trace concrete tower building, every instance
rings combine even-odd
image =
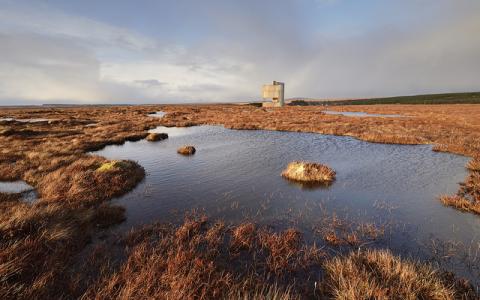
[[[272,99],[272,103],[264,102],[262,106],[267,107],[283,107],[284,105],[284,88],[285,84],[281,82],[273,81],[273,85],[264,85],[262,91],[262,98],[265,99]]]

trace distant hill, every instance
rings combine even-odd
[[[379,98],[353,99],[343,100],[317,100],[301,98],[292,99],[288,105],[297,106],[320,105],[362,105],[385,104],[480,104],[480,92],[471,92],[467,93],[456,93],[434,94],[407,96],[403,96]]]

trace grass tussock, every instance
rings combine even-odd
[[[456,292],[451,283],[445,281],[439,272],[427,265],[420,264],[416,262],[399,258],[387,250],[354,251],[346,256],[333,258],[325,263],[326,277],[324,286],[330,296],[335,299],[463,299],[469,299],[467,295]]]
[[[335,171],[331,168],[325,165],[317,163],[299,161],[295,161],[288,164],[287,168],[282,172],[282,176],[288,179],[296,181],[307,182],[319,182],[323,183],[328,184],[332,183],[335,179],[336,175]]]
[[[47,174],[36,184],[38,193],[44,201],[59,201],[74,202],[82,204],[93,203],[98,203],[123,194],[130,190],[140,181],[144,178],[145,174],[144,169],[136,163],[131,161],[109,161],[97,156],[87,156],[77,160],[71,164]]]
[[[473,172],[480,172],[480,156],[473,158],[468,162],[466,166],[467,168],[468,169]]]
[[[177,149],[177,153],[184,155],[193,155],[196,151],[195,147],[190,145],[185,145]]]
[[[149,133],[146,138],[147,141],[151,141],[151,142],[164,140],[168,138],[168,134],[164,133]]]

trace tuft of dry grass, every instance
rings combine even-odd
[[[468,162],[466,166],[467,168],[468,169],[473,172],[480,172],[480,156],[472,158],[469,162]]]
[[[460,186],[459,194],[464,196],[465,197],[469,197],[472,201],[479,202],[480,202],[480,172],[471,172],[467,177],[464,182],[460,184],[461,188]]]
[[[184,155],[193,155],[196,151],[195,147],[190,145],[185,145],[177,149],[177,153]]]
[[[168,138],[168,134],[164,133],[149,133],[147,137],[146,138],[147,141],[151,141],[151,142],[164,140]]]
[[[37,190],[43,201],[63,201],[82,204],[91,203],[98,203],[119,196],[132,189],[139,182],[144,178],[145,174],[144,169],[136,163],[131,161],[109,161],[97,156],[85,156],[68,165],[47,174],[36,183]]]
[[[344,257],[335,257],[325,262],[326,277],[324,287],[329,295],[335,299],[454,299],[462,295],[457,295],[452,285],[444,281],[440,273],[430,266],[397,257],[387,250],[355,251]]]
[[[254,246],[257,233],[255,224],[250,222],[246,222],[239,225],[233,230],[232,235],[231,247],[233,251],[246,250],[251,250]]]
[[[295,161],[288,164],[287,168],[283,171],[281,175],[286,178],[291,180],[305,182],[318,182],[326,184],[330,184],[334,181],[336,176],[336,172],[331,168],[327,166],[322,164],[309,162],[299,161]]]
[[[452,196],[448,195],[442,195],[439,199],[443,204],[443,205],[455,208],[456,209],[465,212],[469,212],[474,213],[480,215],[480,202],[476,201],[471,201],[461,196],[455,195]]]

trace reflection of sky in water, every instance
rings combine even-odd
[[[148,114],[148,116],[161,118],[167,114],[164,112],[156,112],[154,113]]]
[[[466,244],[480,239],[480,218],[443,207],[437,199],[438,195],[455,193],[466,174],[464,166],[468,159],[457,155],[433,152],[430,146],[389,145],[363,142],[350,137],[343,137],[306,133],[230,130],[215,126],[200,126],[187,128],[173,128],[159,127],[153,131],[169,133],[169,139],[154,143],[143,140],[139,142],[128,142],[122,146],[110,146],[96,153],[109,158],[137,160],[146,169],[147,177],[135,190],[115,201],[127,208],[127,221],[118,227],[121,231],[132,226],[157,221],[181,221],[184,212],[196,208],[204,210],[209,216],[233,222],[249,218],[259,223],[282,226],[293,225],[305,231],[311,230],[313,224],[327,212],[357,220],[379,223],[394,222],[399,230],[395,231],[387,246],[407,254],[415,253],[419,255],[425,251],[419,247],[434,238],[444,241],[452,239]],[[313,188],[303,187],[287,181],[280,176],[281,171],[293,160],[309,160],[327,164],[337,171],[337,180],[328,188]],[[194,144],[198,153],[190,157],[179,156],[175,150],[183,144]],[[395,207],[391,211],[379,207]]]
[[[15,121],[25,123],[31,123],[46,122],[50,121],[50,119],[40,118],[22,119],[6,118],[5,118],[0,118],[0,121]]]
[[[32,186],[29,185],[23,181],[19,180],[20,181],[4,182],[0,182],[0,192],[5,193],[22,193],[23,195],[23,199],[27,201],[34,201],[36,198],[36,194]]]
[[[348,112],[342,111],[344,112],[336,111],[332,111],[327,110],[323,111],[325,114],[338,115],[339,115],[355,117],[404,117],[404,116],[396,114],[371,114],[363,112]]]

